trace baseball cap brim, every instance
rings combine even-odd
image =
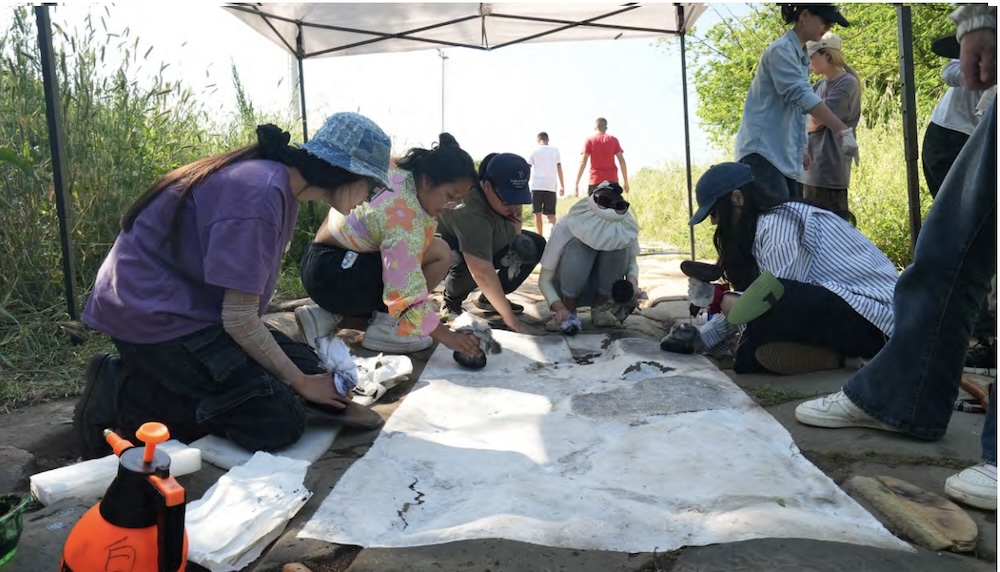
[[[512,186],[497,186],[498,193],[505,204],[511,205],[515,204],[519,204],[523,205],[532,203],[531,191],[527,188],[516,188]]]
[[[951,59],[960,59],[960,45],[955,35],[949,35],[937,39],[932,43],[931,48],[933,53],[939,56]]]
[[[804,4],[803,7],[807,9],[812,13],[820,16],[843,27],[849,27],[850,23],[846,19],[839,11],[837,7],[832,5],[814,5]]]
[[[714,202],[713,204],[704,205],[699,208],[694,214],[689,222],[689,226],[694,226],[704,221],[710,214],[714,206]]]

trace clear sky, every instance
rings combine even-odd
[[[683,158],[684,147],[679,48],[667,50],[651,38],[620,41],[556,42],[511,46],[488,53],[457,48],[445,50],[445,126],[476,159],[494,150],[530,154],[537,131],[545,130],[563,153],[564,164],[575,164],[583,140],[592,133],[594,119],[601,115],[609,120],[609,132],[620,139],[633,174],[640,167]],[[105,18],[109,31],[128,27],[142,47],[154,46],[145,66],[151,70],[169,62],[167,73],[191,86],[209,107],[228,114],[236,106],[229,65],[235,63],[248,94],[258,108],[287,114],[292,96],[289,55],[216,4],[183,2],[129,2],[112,5],[87,4],[58,7],[52,21],[68,27],[79,26],[86,11]],[[328,113],[345,110],[362,112],[377,122],[393,137],[398,152],[413,144],[430,145],[441,128],[442,61],[435,50],[414,52],[305,60],[306,95],[312,133]],[[730,150],[711,150],[698,125],[693,88],[689,84],[693,159],[697,162],[729,157]],[[743,11],[741,4],[709,9],[697,25],[703,28],[719,20],[718,12]],[[3,14],[0,20],[5,25],[10,14]]]

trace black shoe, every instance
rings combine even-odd
[[[701,349],[702,343],[698,329],[692,325],[687,323],[675,323],[667,335],[661,341],[660,346],[663,350],[674,353],[691,354]]]
[[[496,314],[498,313],[486,298],[481,294],[473,303],[476,307],[485,312]],[[514,314],[519,314],[523,313],[524,307],[519,304],[508,301]]]
[[[450,322],[458,318],[462,314],[463,310],[461,303],[456,303],[446,300],[445,300],[441,308],[439,316],[443,322]]]
[[[714,282],[722,277],[723,271],[721,266],[694,261],[689,260],[681,261],[680,270],[687,276],[708,283]]]
[[[970,373],[990,376],[994,375],[997,368],[997,356],[995,343],[979,339],[975,345],[969,348],[965,360],[965,372]]]
[[[119,420],[117,403],[118,393],[123,376],[121,358],[107,353],[98,353],[91,357],[85,376],[86,383],[81,397],[74,410],[73,425],[81,455],[87,460],[108,455],[112,452],[103,435],[105,429],[116,430]]]

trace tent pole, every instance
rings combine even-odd
[[[297,24],[298,30],[296,42],[296,55],[298,74],[299,98],[299,103],[302,126],[302,140],[305,144],[309,139],[309,135],[307,123],[307,115],[306,100],[304,84],[304,66],[303,31],[301,22]],[[315,205],[313,201],[309,201],[307,207],[307,212],[310,228],[315,228],[317,225],[317,215]]]
[[[687,76],[686,53],[686,24],[683,4],[677,6],[678,14],[682,76],[682,91],[685,145],[685,158],[689,221],[693,216],[691,156]],[[694,227],[689,225],[690,250],[692,260],[696,259],[696,253]]]
[[[918,156],[914,71],[913,66],[913,45],[911,7],[900,4],[896,6],[898,41],[898,54],[902,84],[901,87],[905,166],[906,170],[910,234],[912,255],[921,226],[920,190],[917,164]]]
[[[58,79],[56,70],[48,5],[37,5],[35,9],[40,57],[43,78],[48,132],[52,159],[53,179],[62,253],[62,264],[67,312],[71,320],[78,320],[75,287],[75,273],[68,217],[68,198],[63,160],[64,140],[63,119],[58,94]]]
[[[308,142],[309,136],[307,124],[307,115],[306,100],[304,84],[304,66],[303,68],[304,52],[302,42],[302,26],[300,22],[298,25],[296,60],[297,58],[298,72],[299,93],[303,138],[303,142]]]

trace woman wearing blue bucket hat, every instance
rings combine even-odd
[[[398,161],[389,175],[389,185],[349,212],[331,209],[302,260],[301,273],[304,287],[316,305],[297,307],[296,316],[309,343],[330,333],[343,316],[373,317],[360,344],[368,350],[389,353],[409,353],[427,349],[436,341],[455,351],[474,357],[479,354],[478,341],[472,336],[455,332],[442,323],[438,315],[439,308],[429,297],[429,291],[442,282],[451,264],[451,252],[446,242],[434,236],[438,225],[436,216],[457,207],[476,182],[474,162],[450,134],[442,133],[439,144],[430,149],[412,148]]]
[[[746,164],[724,163],[711,167],[699,180],[695,188],[699,208],[689,223],[694,226],[709,218],[717,226],[714,237],[723,277],[737,293],[724,295],[721,313],[699,328],[679,322],[661,342],[661,349],[687,354],[700,349],[711,352],[719,348],[742,327],[733,367],[737,373],[771,372],[781,374],[793,374],[839,367],[846,357],[874,357],[893,333],[893,292],[899,274],[889,259],[852,225],[833,212],[795,200],[786,200],[774,206],[760,198],[760,189]],[[710,288],[695,278],[689,278],[691,292]]]
[[[109,452],[101,431],[114,427],[128,434],[147,421],[164,422],[176,438],[186,441],[207,433],[222,436],[249,450],[275,450],[298,441],[310,416],[346,426],[373,428],[382,424],[378,415],[340,394],[312,349],[266,327],[260,319],[275,289],[282,258],[291,240],[301,201],[321,201],[346,212],[367,198],[373,189],[387,187],[390,140],[374,122],[356,113],[334,113],[309,143],[289,145],[290,136],[274,125],[259,126],[256,143],[180,167],[158,179],[123,215],[120,234],[99,270],[82,321],[112,338],[121,355],[95,354],[87,370],[85,390],[74,414],[74,426],[86,458]]]

